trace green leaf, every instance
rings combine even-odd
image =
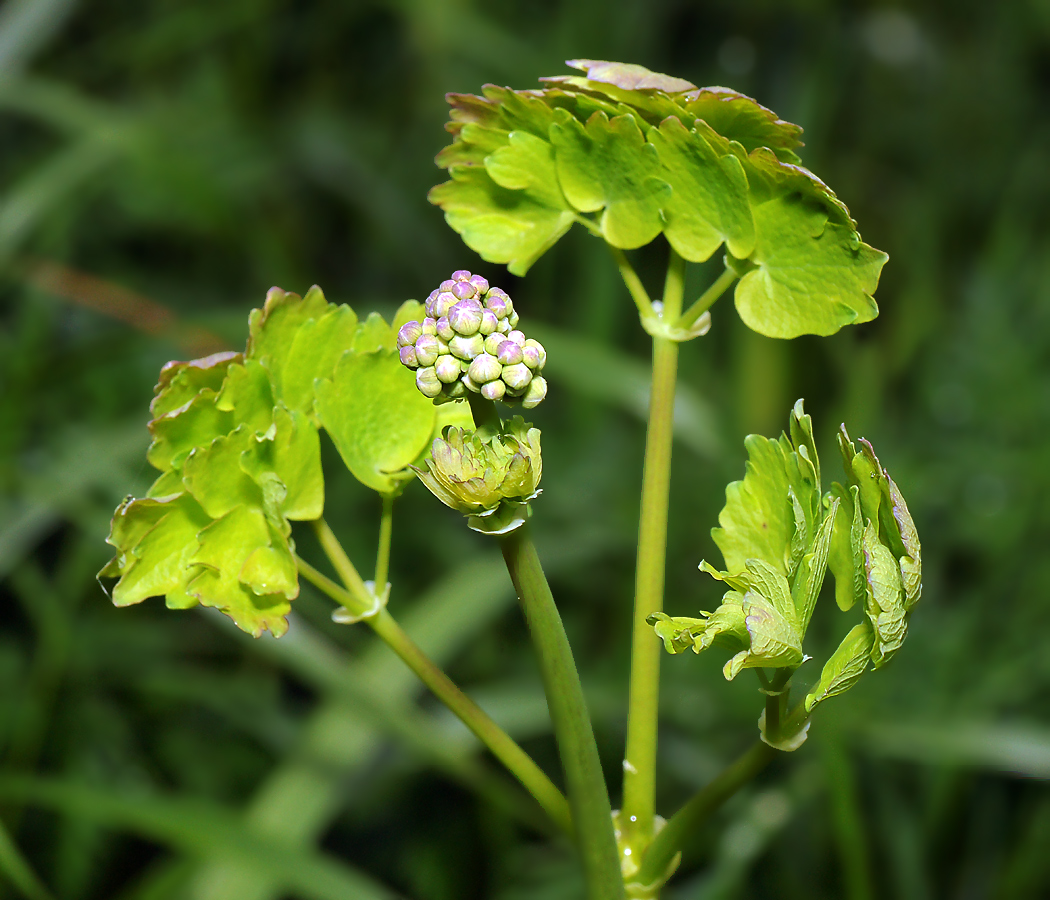
[[[607,242],[620,249],[632,249],[649,243],[663,230],[661,208],[671,196],[671,188],[659,175],[659,158],[655,148],[647,143],[633,115],[618,116],[611,119],[603,112],[597,112],[590,117],[585,126],[566,111],[559,109],[556,113],[556,123],[550,127],[551,141],[554,145],[558,179],[566,199],[580,212],[595,212],[601,210],[600,229]]]
[[[610,84],[629,91],[660,91],[666,93],[675,93],[697,89],[695,85],[683,79],[652,71],[640,65],[589,59],[574,59],[566,61],[566,65],[586,72],[588,80]]]
[[[162,367],[158,382],[154,389],[155,396],[149,408],[154,418],[170,413],[189,402],[202,390],[209,389],[218,393],[230,364],[241,364],[244,355],[234,352],[220,352],[207,357],[186,362],[172,361]]]
[[[794,579],[792,594],[800,633],[805,635],[821,589],[826,571],[830,546],[838,508],[838,500],[833,500],[826,517],[820,526],[814,539],[810,551],[803,556]]]
[[[715,644],[726,647],[735,652],[747,647],[750,639],[746,628],[744,611],[742,607],[743,595],[735,591],[726,592],[721,605],[712,613],[701,611],[702,618],[670,617],[660,611],[648,617],[647,621],[664,641],[667,652],[678,653],[690,648],[697,654]]]
[[[706,261],[724,241],[730,253],[739,258],[747,258],[755,247],[755,236],[748,196],[747,180],[739,159],[729,152],[718,153],[708,140],[702,122],[690,131],[675,117],[668,117],[659,126],[648,131],[648,142],[657,149],[662,167],[661,176],[672,186],[672,192],[662,206],[665,223],[664,233],[672,247],[687,260],[694,262]]]
[[[875,668],[879,668],[889,661],[902,644],[907,632],[907,619],[904,601],[901,573],[897,562],[887,547],[879,541],[876,529],[869,520],[864,533],[863,546],[867,591],[866,613],[875,633],[874,644],[871,655]]]
[[[251,453],[257,443],[254,430],[242,424],[229,434],[216,438],[208,446],[195,448],[183,464],[183,481],[188,491],[212,519],[219,519],[239,505],[262,507],[263,495],[258,484],[241,467],[242,455]]]
[[[704,120],[713,130],[728,140],[738,142],[749,153],[760,147],[770,148],[783,162],[792,163],[800,162],[794,150],[801,145],[800,136],[803,128],[779,118],[776,114],[749,97],[723,87],[704,87],[678,100],[690,116]]]
[[[827,210],[805,195],[795,192],[776,195],[768,201],[751,206],[756,230],[756,246],[749,260],[757,267],[743,275],[735,290],[735,303],[740,316],[750,328],[768,337],[791,338],[804,334],[831,335],[845,325],[871,321],[879,311],[872,296],[878,284],[880,271],[888,256],[861,242],[851,227],[829,221]]]
[[[243,364],[229,366],[225,380],[215,402],[217,409],[233,413],[236,425],[257,432],[266,432],[272,423],[274,400],[270,379],[266,369],[254,359],[246,359]]]
[[[297,410],[315,419],[314,406],[314,381],[319,378],[330,378],[341,355],[352,346],[358,327],[358,317],[349,306],[329,304],[327,311],[320,318],[307,320],[298,324],[287,357],[281,367],[281,385],[277,398],[290,410]]]
[[[165,596],[169,607],[183,608],[194,603],[184,592],[185,585],[197,570],[191,564],[198,547],[197,535],[210,521],[205,512],[187,493],[160,499],[127,499],[115,512],[108,542],[117,549],[116,557],[101,571],[100,576],[120,578],[112,593],[113,603],[119,607],[138,603],[151,596]]]
[[[396,333],[379,313],[373,312],[368,315],[367,319],[359,324],[352,347],[357,354],[365,354],[383,350],[392,351],[396,350]]]
[[[750,637],[750,648],[739,652],[723,666],[723,674],[727,680],[733,680],[742,669],[757,667],[796,667],[804,661],[801,645],[801,638],[792,622],[781,613],[770,601],[750,590],[744,597],[743,602],[746,629]]]
[[[854,485],[847,489],[835,482],[829,495],[840,501],[835,516],[835,523],[828,558],[828,565],[834,575],[836,584],[836,602],[841,610],[846,611],[865,596],[865,577],[862,544],[864,529],[858,488]]]
[[[436,415],[434,405],[417,391],[412,373],[401,365],[396,352],[381,351],[373,353],[347,352],[339,361],[331,381],[320,381],[317,385],[317,413],[347,466],[357,479],[372,489],[385,494],[396,493],[403,481],[412,476],[407,467],[420,456],[431,437]]]
[[[329,305],[319,287],[313,286],[304,297],[276,287],[269,289],[263,309],[253,309],[249,316],[249,337],[245,356],[266,365],[273,379],[276,392],[281,395],[283,388],[283,370],[299,327],[310,319],[319,319],[325,314]]]
[[[805,697],[805,708],[807,713],[811,712],[818,704],[831,697],[844,693],[856,684],[867,668],[875,637],[871,625],[866,621],[855,627],[847,634],[824,666],[818,683]]]
[[[281,497],[278,506],[279,515],[291,520],[311,521],[322,517],[324,501],[324,485],[318,433],[304,413],[279,406],[274,409],[274,426],[273,435],[263,440],[256,440],[251,451],[240,456],[240,467],[262,488],[272,478],[279,482]]]
[[[290,610],[289,601],[298,595],[298,577],[295,562],[287,542],[268,522],[260,509],[243,505],[235,508],[200,531],[198,538],[200,546],[192,560],[200,572],[187,584],[187,591],[203,605],[217,608],[232,618],[239,628],[258,637],[267,629],[279,638],[287,629],[286,615]]]
[[[221,410],[216,405],[216,391],[205,387],[187,404],[153,419],[148,426],[153,439],[146,456],[151,465],[162,471],[179,468],[193,449],[207,445],[217,436],[226,434],[236,425],[232,412]]]
[[[783,617],[794,629],[798,631],[795,605],[791,595],[791,587],[786,578],[778,571],[761,559],[748,559],[747,564],[748,581],[752,592],[760,594],[764,600],[768,601],[779,615]]]
[[[511,274],[524,275],[535,261],[569,229],[575,219],[573,212],[565,207],[564,201],[551,206],[549,188],[537,193],[529,189],[515,190],[499,186],[484,168],[456,168],[451,170],[451,180],[431,189],[428,196],[430,202],[442,208],[448,225],[461,236],[466,244],[488,262],[506,264]]]

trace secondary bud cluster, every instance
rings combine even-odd
[[[547,356],[542,345],[517,330],[518,318],[511,299],[501,288],[491,287],[485,278],[459,269],[430,294],[425,303],[426,317],[422,322],[410,321],[400,328],[397,339],[401,363],[416,371],[416,386],[426,396],[439,402],[465,397],[467,391],[479,393],[488,399],[521,404],[526,410],[536,406],[546,397],[547,385],[541,374]]]

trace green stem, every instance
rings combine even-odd
[[[739,277],[732,269],[726,268],[716,281],[683,313],[676,324],[680,328],[689,329],[721,296],[735,280]]]
[[[472,392],[468,392],[467,399],[475,425],[476,432],[480,438],[486,441],[495,436],[501,434],[503,425],[494,402]]]
[[[617,248],[610,247],[622,278],[630,293],[635,303],[639,313],[644,318],[651,318],[654,314],[651,300],[640,279],[628,260],[624,252]],[[678,315],[677,309],[674,316]],[[672,254],[676,255],[672,249]]]
[[[382,499],[382,510],[374,581],[376,594],[382,594],[388,582],[392,531],[392,520],[394,496],[383,494]]]
[[[500,537],[501,549],[525,615],[539,658],[546,696],[563,766],[578,846],[582,857],[590,900],[616,900],[625,896],[607,789],[602,772],[594,736],[581,685],[565,631],[526,524],[514,531]]]
[[[653,836],[660,663],[663,647],[646,622],[647,617],[662,609],[672,446],[673,414],[679,343],[654,336],[652,385],[643,477],[636,576],[627,742],[624,763],[623,808],[620,817],[622,839],[634,854],[641,854]],[[672,250],[663,300],[665,319],[675,321],[680,313],[684,275],[684,260]]]
[[[773,758],[776,751],[763,742],[757,741],[751,748],[690,799],[667,823],[652,842],[644,856],[637,879],[640,883],[649,884],[663,878],[676,855],[682,850],[687,839],[734,793],[757,776]]]
[[[437,665],[431,661],[385,609],[381,610],[364,620],[375,632],[411,669],[439,700],[443,702],[521,783],[559,827],[567,833],[572,834],[572,824],[568,802],[564,796],[532,759],[479,707],[452,682]],[[297,556],[297,563],[300,574],[316,587],[337,602],[354,611],[370,608],[371,598],[362,584],[363,594],[341,587]],[[352,564],[341,550],[330,560],[337,570],[353,569]]]

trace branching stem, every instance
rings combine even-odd
[[[733,283],[739,276],[732,270],[727,268],[713,284],[682,314],[677,323],[678,327],[688,330],[721,296]]]
[[[539,659],[545,691],[564,771],[579,850],[582,857],[590,900],[616,900],[625,896],[607,789],[602,772],[590,719],[569,643],[559,614],[526,524],[514,531],[500,537],[501,549],[524,612]]]
[[[560,828],[568,834],[572,834],[571,814],[567,800],[549,778],[506,732],[452,682],[438,666],[429,659],[385,609],[363,619],[374,631],[409,667],[442,703],[446,705],[521,783]],[[297,556],[297,563],[300,574],[320,590],[355,614],[368,613],[375,601],[328,525],[321,520],[315,525],[325,551],[346,587],[340,586]]]

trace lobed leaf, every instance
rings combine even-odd
[[[726,680],[733,680],[743,668],[763,667],[796,667],[804,661],[801,645],[801,638],[793,622],[781,613],[770,600],[750,590],[744,597],[742,606],[745,617],[745,624],[750,640],[750,648],[739,652],[728,661],[722,669]]]
[[[847,634],[824,666],[818,683],[805,697],[805,712],[810,713],[815,707],[828,698],[842,694],[854,686],[867,669],[875,638],[870,622],[863,622],[856,626]]]

